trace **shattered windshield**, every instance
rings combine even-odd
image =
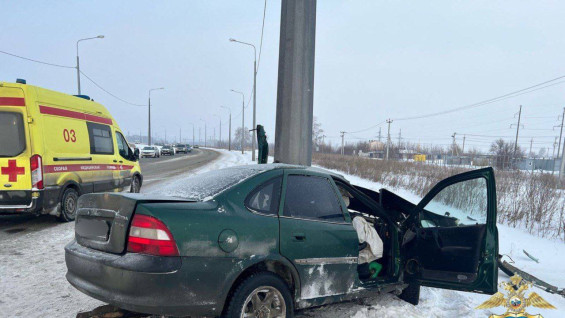
[[[167,185],[155,193],[171,196],[179,197],[192,200],[201,201],[207,201],[227,189],[249,178],[258,174],[265,170],[248,166],[246,167],[236,167],[210,171],[182,178],[177,181]]]

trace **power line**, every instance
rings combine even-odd
[[[70,66],[62,65],[51,63],[41,61],[25,57],[14,54],[8,52],[2,51],[0,51],[0,53],[1,53],[18,58],[33,62],[51,66],[63,68],[77,68],[74,66]]]
[[[113,94],[107,90],[105,89],[84,73],[85,72],[80,71],[80,73],[84,76],[96,86],[103,91],[114,98],[123,102],[130,105],[135,106],[148,106],[143,104],[138,104],[132,103],[121,98]]]
[[[260,47],[258,57],[257,69],[256,72],[258,73],[260,63],[261,59],[262,48],[263,40],[264,29],[266,12],[267,2],[267,0],[265,0],[264,5],[263,18],[262,23],[261,34],[260,43]]]
[[[265,0],[264,6],[263,19],[261,31],[260,46],[258,57],[257,69],[255,71],[258,73],[260,62],[261,55],[262,51],[262,47],[264,30],[265,20],[266,10],[267,0]],[[254,90],[252,87],[249,97],[248,101],[244,107],[245,108],[231,119],[237,118],[241,115],[244,110],[245,109],[249,106],[251,100],[254,92]]]
[[[69,68],[76,69],[76,67],[72,66],[68,66],[51,63],[41,61],[21,56],[7,52],[4,51],[0,51],[0,53],[2,53],[8,55],[25,60],[37,63],[56,67],[65,68]],[[80,71],[80,73],[84,76],[96,86],[103,91],[109,95],[127,104],[135,106],[147,106],[145,105],[144,105],[132,103],[121,98],[113,94],[94,81],[94,80],[85,74],[84,72]]]
[[[564,78],[565,78],[565,75],[525,88],[515,91],[496,97],[492,98],[479,102],[459,107],[452,109],[423,115],[400,118],[394,119],[398,121],[401,120],[406,120],[421,119],[446,114],[463,110],[475,108],[506,99],[514,97],[533,92],[534,91],[545,88],[563,83],[565,83],[565,81],[555,83],[551,83]],[[545,85],[549,83],[553,84]]]

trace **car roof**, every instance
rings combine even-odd
[[[271,170],[284,169],[301,170],[310,171],[318,173],[326,174],[330,176],[339,178],[346,181],[345,177],[338,173],[331,171],[318,167],[306,166],[300,165],[296,165],[280,163],[271,163],[267,164],[255,164],[239,166],[233,168],[250,169],[267,171]]]

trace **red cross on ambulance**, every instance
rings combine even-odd
[[[8,175],[9,181],[10,182],[17,182],[18,175],[22,175],[25,174],[25,168],[23,167],[18,167],[16,161],[17,160],[9,160],[8,162],[8,166],[6,167],[1,167],[0,173],[3,175]]]

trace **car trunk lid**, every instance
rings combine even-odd
[[[149,202],[186,202],[190,200],[171,197],[159,196],[150,196],[138,194],[112,193],[96,193],[84,195],[79,198],[75,224],[75,238],[79,244],[93,249],[116,254],[120,254],[126,251],[128,230],[137,204]]]

